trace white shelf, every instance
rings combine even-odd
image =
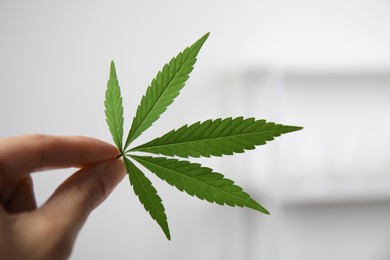
[[[320,67],[284,66],[260,66],[247,68],[242,74],[244,78],[259,79],[277,75],[282,77],[286,80],[297,79],[314,79],[319,80],[342,79],[355,79],[378,80],[390,80],[390,65],[386,66],[378,66],[364,67],[360,66],[352,67]]]
[[[320,206],[344,204],[385,203],[390,203],[390,175],[385,175],[383,176],[352,176],[332,179],[328,178],[302,178],[299,180],[292,180],[283,182],[282,187],[282,203],[284,207]]]

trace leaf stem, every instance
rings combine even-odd
[[[133,150],[134,149],[130,149],[126,150],[123,154],[127,154]]]

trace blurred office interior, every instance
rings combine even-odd
[[[154,126],[143,137],[140,143],[185,124],[208,119],[240,116],[262,118],[279,123],[303,126],[304,130],[285,135],[253,151],[224,158],[194,159],[234,180],[272,213],[269,217],[248,209],[224,207],[207,203],[180,192],[149,174],[163,200],[173,240],[167,241],[157,224],[147,214],[136,198],[127,180],[123,181],[106,202],[92,214],[76,242],[71,259],[131,259],[276,260],[327,259],[382,260],[390,259],[390,125],[388,118],[390,109],[390,0],[267,1],[263,0],[228,1],[113,1],[0,1],[0,68],[1,88],[0,103],[1,137],[30,133],[91,136],[112,142],[105,123],[103,101],[110,60],[115,59],[125,107],[125,119],[127,128],[147,85],[164,63],[209,30],[211,35],[201,52],[189,82],[175,102]],[[75,169],[33,174],[38,202],[42,204],[54,190]]]

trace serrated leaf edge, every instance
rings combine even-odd
[[[268,142],[274,140],[275,137],[279,137],[280,135],[304,129],[302,127],[278,124],[273,122],[268,122],[263,119],[258,120],[251,118],[244,119],[243,117],[231,118],[232,117],[224,119],[220,118],[212,120],[210,119],[203,122],[199,121],[190,125],[187,124],[177,129],[169,131],[169,132],[146,143],[140,145],[127,151],[128,152],[142,152],[165,155],[168,156],[176,156],[185,158],[192,157],[208,157],[215,156],[232,155],[236,153],[242,153],[248,150],[255,149],[256,146],[263,145]],[[244,137],[251,135],[266,135],[269,133],[273,134],[270,136],[266,136],[258,137],[257,142],[253,142],[249,144],[241,144],[239,148],[234,149],[230,147],[225,148],[230,152],[220,151],[218,153],[202,154],[200,153],[196,155],[192,154],[191,155],[189,150],[187,155],[180,152],[174,152],[170,149],[161,151],[161,148],[170,147],[177,147],[194,144],[203,144],[209,141],[223,141],[226,139]],[[220,124],[217,128],[212,130],[213,132],[227,120],[231,120],[232,125],[236,120],[242,120],[238,126],[239,127],[248,121],[252,121],[251,124],[242,129],[240,133],[222,135],[221,133],[217,137],[213,137],[194,139],[193,136],[199,129],[203,128],[204,131],[209,131],[211,127],[205,125],[208,123],[213,124],[219,122]],[[174,135],[179,133],[181,131],[180,135],[175,140],[182,138],[182,136],[187,135],[186,138],[176,142],[169,140],[165,143],[161,143],[156,145],[153,143],[158,143],[163,139],[169,138],[172,139]],[[260,128],[273,127],[270,129],[262,130],[256,129],[255,131],[243,132],[255,124],[261,122],[265,123],[259,126]],[[191,147],[191,152],[195,152],[196,148]],[[190,129],[195,127],[198,126],[196,130]],[[191,133],[187,133],[186,131],[192,131]],[[226,132],[226,128],[222,130]],[[159,147],[160,151],[156,151]]]
[[[110,70],[110,74],[105,94],[105,99],[104,103],[105,105],[105,109],[106,121],[108,126],[114,142],[122,154],[123,149],[122,145],[123,139],[123,125],[124,121],[123,114],[123,103],[121,93],[121,91],[117,77],[116,72],[114,61],[111,61]],[[117,94],[119,96],[113,96]]]
[[[173,159],[174,158],[158,157],[142,156],[130,155],[131,159],[132,158],[148,169],[150,171],[154,173],[160,178],[168,183],[182,191],[183,189],[188,195],[194,196],[194,195],[200,199],[205,199],[210,202],[214,202],[220,204],[218,201],[208,198],[200,196],[199,193],[193,193],[193,194],[184,188],[180,189],[175,183],[171,183],[162,176],[160,172],[154,171],[148,167],[148,164],[152,164],[160,168],[163,168],[164,170],[173,171],[173,170],[154,163],[147,160],[161,160],[174,162],[175,160],[178,164],[179,167],[179,163],[184,163],[188,166],[198,167],[195,170],[205,170],[209,171],[208,175],[214,174],[219,177],[218,181],[227,181],[231,182],[229,186],[233,187],[238,188],[241,195],[247,195],[247,198],[243,198],[235,195],[213,186],[209,183],[203,182],[197,179],[191,177],[182,172],[174,171],[175,174],[179,174],[183,177],[188,179],[191,181],[195,181],[208,186],[221,192],[229,196],[234,197],[236,201],[240,201],[242,205],[235,203],[233,205],[226,202],[227,201],[223,202],[224,205],[246,207],[256,210],[265,214],[269,214],[268,210],[267,210],[257,202],[247,193],[239,186],[234,184],[234,181],[224,177],[221,173],[214,172],[211,168],[205,167],[197,163],[192,163],[188,161]]]
[[[145,176],[141,170],[132,163],[130,159],[125,156],[123,158],[127,172],[129,176],[130,183],[133,187],[134,192],[145,209],[150,215],[160,226],[169,241],[171,238],[170,233],[164,206],[161,199],[156,190],[149,179]],[[153,208],[151,209],[147,207],[146,202],[142,201],[140,196],[141,195],[137,194],[134,181],[132,181],[132,177],[136,178],[140,185],[139,187],[142,188],[148,199],[150,206]],[[154,195],[161,205],[164,211],[160,211],[155,205],[155,201],[150,196],[150,194],[145,186],[145,180],[155,194]],[[144,180],[141,180],[142,177]]]
[[[196,57],[201,48],[208,37],[210,33],[206,33],[206,34],[189,47],[187,47],[184,51],[179,53],[178,55],[171,59],[171,61],[163,66],[163,69],[158,72],[156,77],[152,81],[151,85],[147,88],[147,92],[141,99],[141,103],[137,109],[136,115],[133,119],[133,121],[125,143],[124,149],[127,149],[128,146],[145,131],[151,126],[152,126],[154,122],[158,120],[160,116],[164,113],[169,106],[180,93],[180,91],[185,85],[186,81],[187,81],[192,70],[186,75],[187,79],[186,79],[181,83],[182,85],[177,91],[169,104],[165,106],[162,112],[158,114],[155,120],[154,120],[142,130],[140,130],[143,123],[153,110],[158,103],[159,103],[160,99],[169,88],[170,83],[176,78],[174,77],[170,80],[166,87],[164,88],[159,97],[153,105],[152,107],[141,120],[138,126],[134,125],[137,119],[138,113],[141,113],[142,105],[143,102],[148,102],[147,97],[151,95],[153,83],[157,84],[157,79],[162,72],[170,69],[168,65],[169,64],[174,61],[176,62],[176,59],[186,51],[190,51],[189,55],[194,51],[196,51],[194,62],[191,66],[193,67],[196,62]],[[179,69],[175,74],[177,76],[180,70],[185,64],[189,60],[187,60],[181,64]],[[190,49],[195,48],[192,50]]]

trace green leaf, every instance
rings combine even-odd
[[[255,145],[262,145],[280,135],[302,129],[302,127],[292,126],[277,124],[263,120],[255,120],[254,118],[244,119],[241,117],[233,118],[228,118],[224,119],[208,120],[202,123],[198,122],[190,126],[186,125],[178,129],[170,132],[145,144],[132,149],[132,151],[136,151],[147,152],[157,154],[162,154],[167,156],[192,157],[198,157],[202,156],[207,157],[214,156],[231,155],[234,153],[241,153],[247,150],[255,149]]]
[[[122,154],[123,149],[122,145],[123,133],[123,113],[122,100],[121,93],[117,78],[114,61],[111,62],[110,74],[105,95],[105,110],[106,120],[110,131],[114,141],[116,145]]]
[[[151,85],[147,89],[145,96],[142,97],[141,102],[137,109],[136,115],[133,120],[132,125],[125,144],[125,150],[129,144],[139,136],[157,120],[160,116],[174,100],[179,94],[181,89],[183,88],[196,61],[196,57],[202,46],[208,37],[209,32],[192,45],[180,53],[167,64],[163,68],[152,81]]]
[[[209,168],[203,167],[199,164],[160,157],[139,156],[131,155],[131,157],[162,179],[182,191],[186,191],[189,195],[197,197],[201,199],[205,199],[210,202],[215,202],[221,205],[226,204],[232,206],[248,207],[266,214],[270,213],[253,199],[238,186],[231,180],[224,178],[222,174],[214,172]]]
[[[157,221],[160,226],[168,239],[170,241],[170,234],[164,207],[161,199],[158,195],[156,189],[152,185],[149,179],[144,175],[142,171],[137,168],[129,159],[124,156],[125,166],[129,176],[130,182],[133,187],[135,193],[138,197],[140,201],[144,206],[145,210],[148,211],[152,218]]]

